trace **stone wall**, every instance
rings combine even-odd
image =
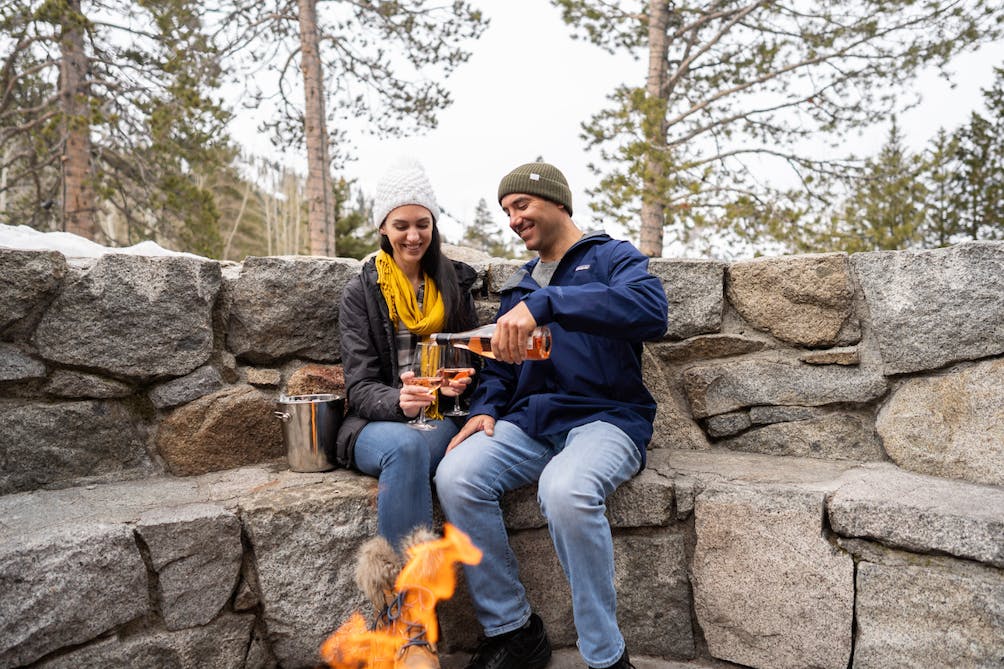
[[[792,256],[731,263],[654,258],[650,268],[665,283],[671,318],[665,337],[645,345],[645,379],[660,403],[648,468],[611,497],[607,510],[614,529],[621,622],[633,654],[750,667],[1003,666],[1004,662],[1004,340],[1004,243],[971,243],[934,251]],[[0,667],[304,667],[316,665],[318,644],[363,601],[352,583],[354,552],[375,531],[374,480],[345,470],[307,475],[288,471],[274,401],[280,390],[339,388],[338,298],[360,265],[354,260],[293,257],[249,258],[241,266],[181,257],[105,256],[96,260],[68,260],[58,253],[0,250]],[[531,488],[506,498],[507,520],[533,602],[558,646],[574,645],[569,596]],[[478,630],[463,592],[442,609],[445,651],[471,648]],[[483,281],[475,289],[482,314],[491,314],[497,289],[519,263],[489,260],[475,263]]]

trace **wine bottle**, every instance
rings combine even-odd
[[[471,330],[458,333],[436,333],[431,337],[434,342],[441,344],[449,344],[455,347],[465,349],[487,358],[495,359],[491,344],[491,339],[497,325],[493,323]],[[534,329],[527,341],[526,350],[526,360],[544,360],[550,357],[551,343],[551,332],[547,326],[542,326]]]

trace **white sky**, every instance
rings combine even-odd
[[[401,157],[416,158],[424,164],[443,210],[470,222],[479,199],[485,198],[502,227],[506,221],[496,203],[496,188],[501,177],[515,166],[542,156],[563,171],[572,186],[575,218],[580,227],[602,227],[592,220],[585,191],[597,182],[586,165],[598,155],[588,152],[579,136],[581,124],[607,105],[607,96],[620,84],[643,85],[647,65],[622,54],[614,56],[586,42],[572,40],[558,9],[540,0],[507,0],[503,2],[479,3],[492,22],[480,39],[468,45],[473,55],[445,81],[455,102],[440,114],[438,128],[419,137],[381,141],[367,136],[354,137],[357,158],[343,172],[370,196],[385,168]],[[1004,43],[997,43],[976,53],[959,56],[952,68],[957,75],[955,89],[933,74],[924,76],[917,83],[925,98],[921,106],[898,118],[910,148],[919,151],[941,126],[951,130],[965,122],[970,112],[983,107],[980,89],[991,85],[994,66],[1004,66]],[[859,155],[874,155],[883,142],[888,127],[881,127],[859,138],[848,138]],[[440,225],[448,240],[460,238],[461,226],[445,216]],[[236,136],[249,137],[246,118],[235,124]],[[267,152],[267,139],[246,142],[254,151]],[[306,159],[297,156],[290,164],[303,171]]]

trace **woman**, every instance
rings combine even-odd
[[[400,552],[402,541],[414,528],[433,526],[431,478],[458,428],[440,415],[426,389],[407,383],[414,375],[406,370],[419,340],[435,332],[463,331],[476,325],[477,319],[470,289],[477,275],[470,266],[444,258],[437,223],[439,209],[427,177],[419,164],[402,165],[387,173],[378,185],[373,209],[380,234],[380,249],[343,291],[340,315],[341,348],[349,410],[337,437],[339,461],[379,479],[377,503],[378,533]],[[425,431],[410,429],[406,423],[426,407],[437,429]],[[463,379],[439,390],[452,397],[462,392],[471,379]]]

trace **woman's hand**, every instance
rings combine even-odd
[[[455,397],[462,395],[473,380],[471,375],[473,372],[473,368],[465,375],[459,375],[442,385],[439,390],[444,396]]]
[[[420,411],[431,404],[435,395],[423,386],[408,384],[415,376],[414,372],[410,371],[405,371],[400,376],[403,385],[400,390],[399,401],[399,405],[406,417],[413,418],[417,416]]]

